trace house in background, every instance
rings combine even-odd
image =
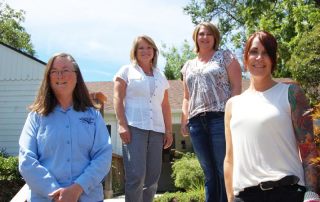
[[[33,102],[37,93],[43,78],[46,63],[38,59],[20,51],[10,46],[0,42],[0,150],[3,149],[10,155],[18,155],[19,147],[18,143],[21,131],[24,125],[26,119],[29,112],[28,108]],[[90,91],[93,100],[103,106],[103,105],[107,98],[105,97],[106,93],[103,94],[96,91]],[[113,148],[114,152],[120,149]],[[100,111],[103,115],[104,108]]]
[[[182,101],[183,95],[183,91],[182,82],[179,80],[170,80],[169,82],[170,86],[169,91],[169,99],[171,107],[172,115],[173,133],[175,137],[174,148],[178,150],[183,152],[192,150],[192,147],[189,138],[183,138],[180,134],[180,122]],[[113,82],[109,81],[110,82],[86,82],[87,88],[88,86],[89,91],[96,92],[100,92],[104,94],[108,99],[104,107],[104,115],[107,122],[108,127],[111,132],[111,136],[112,144],[116,146],[114,148],[114,153],[122,156],[122,152],[121,141],[118,134],[118,124],[115,113],[113,105]]]
[[[174,157],[175,151],[185,152],[192,151],[192,146],[189,137],[182,137],[180,134],[180,119],[182,110],[181,109],[182,104],[183,92],[182,82],[179,80],[170,80],[169,82],[170,86],[169,91],[169,99],[171,108],[173,129],[173,133],[174,139],[172,147],[168,149],[163,151],[163,164],[162,173],[159,180],[158,191],[168,191],[174,189],[173,180],[171,179],[171,175],[172,171],[171,166],[172,158]],[[111,82],[85,82],[90,91],[97,92],[102,92],[108,99],[104,107],[104,116],[108,126],[111,135],[111,139],[113,146],[113,153],[118,155],[121,160],[122,156],[122,144],[121,139],[118,133],[118,124],[115,113],[113,105],[113,88],[114,84],[110,81]],[[119,177],[123,179],[123,171],[121,169]],[[119,183],[123,186],[123,180]]]
[[[0,150],[14,156],[18,155],[19,147],[19,138],[26,119],[29,112],[28,107],[33,103],[43,78],[46,63],[38,59],[20,51],[10,46],[0,42]],[[100,110],[103,116],[104,106],[106,99],[105,95],[99,92],[90,92],[91,99],[102,107]],[[104,181],[105,187],[105,195],[110,197],[112,195],[111,182],[111,174],[109,174]],[[118,160],[118,156],[114,154],[112,158]],[[22,197],[25,196],[22,192]]]
[[[17,155],[18,151],[18,143],[19,137],[29,111],[27,109],[29,105],[33,102],[43,77],[44,68],[46,63],[7,45],[0,42],[0,149],[5,149],[5,152],[11,155]]]
[[[173,132],[174,138],[173,145],[168,149],[163,151],[163,164],[162,173],[159,180],[158,191],[169,191],[170,189],[174,189],[173,183],[173,179],[171,179],[171,175],[172,171],[171,166],[172,158],[174,158],[175,152],[189,152],[193,151],[192,145],[189,137],[183,137],[180,132],[180,121],[182,111],[183,89],[182,80],[170,80],[169,83],[170,86],[169,91],[169,100],[171,108],[172,115]],[[113,152],[121,158],[122,154],[121,147],[121,140],[118,134],[118,124],[115,113],[113,105],[113,82],[85,82],[90,91],[97,92],[102,92],[108,99],[104,107],[104,116],[111,134],[111,138],[113,146]],[[242,91],[246,90],[249,86],[250,80],[242,79]],[[284,78],[274,79],[278,82],[290,83],[294,82],[290,79]]]

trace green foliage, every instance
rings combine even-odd
[[[172,176],[174,179],[174,183],[177,188],[180,188],[188,191],[191,190],[195,190],[199,189],[199,184],[200,186],[204,184],[204,174],[197,159],[194,154],[188,153],[182,157],[182,158],[175,161],[172,167],[173,171]]]
[[[315,5],[315,1],[295,0],[282,0],[278,1],[274,0],[263,0],[259,1],[249,0],[240,1],[218,0],[206,1],[208,0],[193,0],[184,8],[184,12],[189,15],[190,15],[193,23],[197,24],[202,21],[218,21],[218,27],[222,34],[224,41],[231,42],[238,48],[243,48],[243,44],[250,34],[258,30],[265,30],[275,35],[279,44],[279,58],[278,69],[275,73],[274,77],[291,77],[291,72],[285,65],[290,58],[295,47],[302,37],[304,32],[311,30],[320,18],[320,8]]]
[[[1,186],[0,193],[0,201],[10,201],[23,185],[25,183],[20,174],[18,170],[18,158],[16,157],[4,157],[0,156],[0,188]]]
[[[304,34],[305,37],[301,38],[296,48],[295,48],[291,58],[288,63],[288,65],[291,69],[293,78],[300,84],[305,91],[307,96],[313,105],[320,101],[320,33],[320,23],[315,26],[313,30]]]
[[[175,46],[174,48],[174,46],[168,49],[167,48],[166,44],[162,44],[162,48],[161,55],[166,59],[166,63],[164,71],[164,73],[169,80],[176,80],[181,78],[181,74],[180,71],[186,61],[195,57],[196,56],[194,52],[192,52],[192,50],[190,46],[186,40],[185,40],[179,51]]]
[[[12,157],[12,156],[7,158],[3,157],[0,157],[0,180],[20,180],[21,178],[20,174],[18,170],[18,158],[16,157]]]
[[[30,36],[21,25],[24,21],[24,16],[25,12],[22,10],[16,11],[6,4],[4,4],[0,2],[0,41],[13,47],[18,49],[31,55],[35,55],[35,51],[33,49],[33,45],[32,45]]]
[[[124,187],[123,170],[118,167],[120,166],[117,166],[114,160],[112,160],[112,164],[110,172],[112,173],[112,186],[113,194],[116,195],[117,195],[124,192]]]
[[[182,192],[170,193],[166,193],[161,196],[154,199],[154,202],[204,202],[205,200],[205,196],[204,192],[200,191],[192,191],[188,192]]]
[[[5,148],[0,148],[0,157],[6,158],[10,156],[9,155],[6,150]]]

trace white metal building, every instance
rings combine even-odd
[[[18,142],[22,128],[28,113],[28,107],[33,101],[42,80],[45,63],[33,57],[7,45],[0,42],[0,149],[4,149],[11,155],[18,155]]]

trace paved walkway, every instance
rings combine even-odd
[[[122,196],[120,196],[110,199],[105,199],[104,202],[125,202],[125,198],[123,194]]]
[[[125,198],[124,195],[123,195],[110,199],[105,199],[104,202],[125,202]],[[156,197],[157,197],[161,195],[162,194],[156,194],[155,198]]]

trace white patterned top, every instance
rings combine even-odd
[[[227,69],[231,63],[233,59],[237,58],[228,50],[217,50],[214,54],[210,61],[204,64],[200,62],[197,58],[187,61],[183,67],[181,72],[188,88],[189,92],[189,118],[191,118],[198,114],[203,112],[218,111],[224,112],[226,102],[231,96],[231,87],[227,73]]]

